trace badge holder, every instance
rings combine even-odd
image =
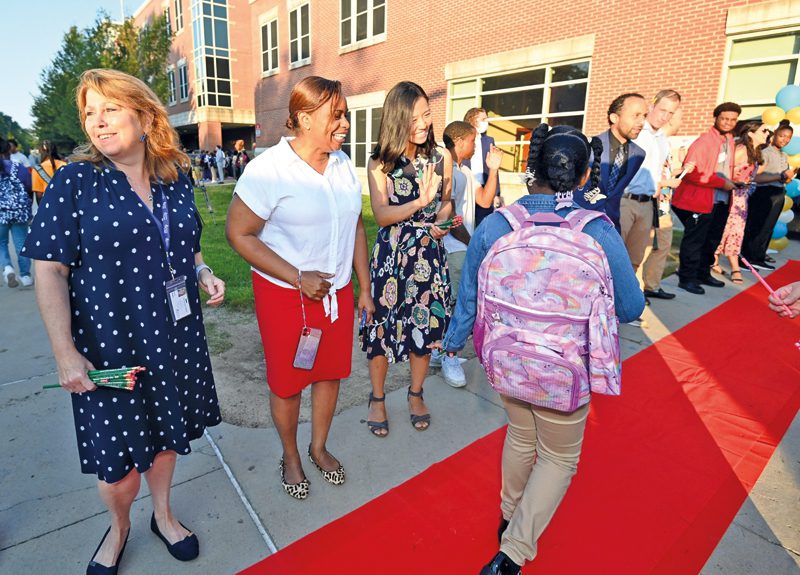
[[[299,340],[293,364],[294,367],[298,369],[310,370],[313,368],[319,347],[322,333],[321,329],[308,327],[306,319],[303,296],[301,288],[299,288],[300,292],[301,308],[303,319],[303,326]],[[298,277],[298,287],[300,284],[300,277]]]

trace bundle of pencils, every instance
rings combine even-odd
[[[457,227],[463,225],[463,216],[455,216],[448,219],[443,222],[434,224],[441,229],[449,229]]]
[[[137,367],[97,370],[88,371],[88,378],[97,386],[115,388],[130,391],[135,387],[137,373],[145,370],[144,367],[138,366]],[[44,386],[44,389],[49,389],[60,388],[61,384],[50,384]]]

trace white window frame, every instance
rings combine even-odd
[[[177,103],[177,88],[176,79],[175,66],[171,65],[167,67],[168,85],[168,106],[175,106]]]
[[[350,14],[346,15],[342,13],[342,0],[338,0],[340,17],[339,18],[339,54],[343,54],[365,48],[386,41],[387,37],[388,19],[388,0],[384,0],[383,6],[384,12],[384,31],[379,34],[373,34],[373,28],[374,0],[367,0],[368,4],[367,9],[367,37],[362,40],[355,40],[356,28],[357,4],[357,0],[351,0],[350,10]],[[344,20],[350,18],[351,42],[346,45],[342,45],[342,27]]]
[[[280,31],[279,20],[277,12],[277,6],[274,9],[260,16],[258,21],[259,29],[260,55],[261,59],[260,61],[261,77],[264,78],[277,74],[280,70]],[[271,53],[273,49],[277,49],[277,54],[275,62],[270,63],[274,66],[267,70],[263,70],[263,57],[266,50]],[[265,50],[263,43],[263,28],[269,25],[269,36],[270,46]],[[272,31],[271,24],[276,21],[275,34],[275,38],[272,38]]]
[[[170,10],[170,4],[169,0],[162,3],[162,12],[166,19],[166,28],[168,36],[172,34],[173,30],[172,29],[172,20]]]
[[[188,65],[185,58],[178,61],[177,65],[178,73],[178,93],[180,102],[187,102],[190,98],[190,86],[188,72]],[[182,74],[184,78],[181,78]]]
[[[311,20],[312,16],[311,7],[311,1],[305,2],[298,2],[290,8],[289,12],[288,25],[290,70],[311,64],[312,58],[312,51]],[[308,6],[308,28],[307,35],[309,39],[309,54],[307,58],[301,58],[295,61],[291,61],[291,44],[293,40],[291,33],[291,29],[292,19],[296,17],[297,23],[298,36],[296,40],[298,44],[298,55],[302,56],[302,40],[304,36],[301,26],[302,22],[301,13],[302,6]]]
[[[184,29],[183,18],[183,8],[182,4],[183,0],[174,0],[173,6],[175,13],[175,34],[180,33]]]

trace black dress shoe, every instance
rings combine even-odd
[[[87,567],[86,575],[116,575],[118,571],[118,567],[121,561],[127,542],[130,529],[128,529],[123,545],[118,554],[116,560],[116,564],[112,566],[105,566],[94,561],[94,558],[98,553],[110,531],[111,527],[109,527],[93,555],[91,560]]]
[[[713,287],[723,287],[726,283],[715,278],[710,275],[703,277],[699,278],[699,283],[705,285]]]
[[[649,298],[653,298],[669,300],[675,298],[675,294],[666,292],[661,288],[655,291],[651,290],[644,290],[645,297]]]
[[[694,294],[701,295],[705,294],[704,288],[700,286],[697,282],[691,281],[686,282],[679,282],[679,288],[684,289],[684,290]]]
[[[154,514],[151,517],[151,529],[162,541],[171,555],[175,558],[181,561],[189,561],[195,559],[199,554],[199,541],[194,533],[171,545],[167,539],[163,536],[158,527]],[[188,530],[182,523],[181,526]]]
[[[483,567],[479,575],[521,575],[521,566],[515,564],[504,552],[498,552],[489,564]]]

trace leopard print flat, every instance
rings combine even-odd
[[[308,455],[309,459],[320,472],[324,480],[333,485],[343,485],[345,481],[345,471],[343,467],[340,463],[337,469],[332,471],[327,471],[322,468],[313,457],[311,453],[311,445],[308,446]]]
[[[285,481],[284,470],[284,461],[281,457],[280,464],[280,473],[282,485],[285,492],[292,497],[299,500],[303,500],[308,497],[310,490],[310,483],[306,477],[300,482],[296,484],[290,484]]]

